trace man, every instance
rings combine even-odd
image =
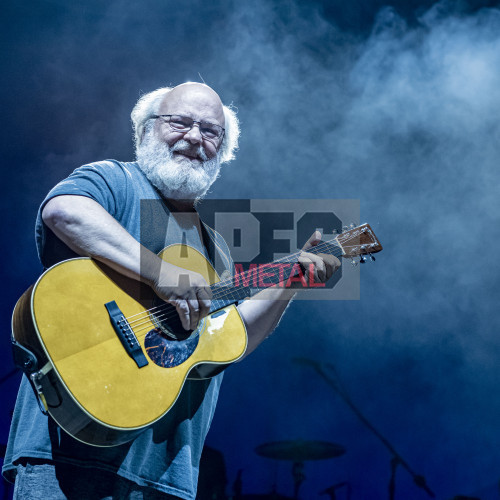
[[[219,174],[220,164],[233,159],[239,132],[237,120],[232,110],[222,105],[220,98],[209,86],[187,82],[174,88],[163,88],[141,97],[132,113],[136,142],[137,162],[125,163],[113,161],[99,162],[81,167],[51,191],[41,206],[37,226],[37,240],[40,259],[45,268],[75,255],[91,257],[106,264],[120,273],[149,285],[160,298],[174,306],[185,330],[193,329],[210,310],[210,298],[203,276],[163,261],[157,254],[166,244],[186,242],[208,256],[205,243],[207,235],[215,242],[228,271],[232,272],[227,247],[218,234],[201,224],[194,208],[195,202],[203,197]],[[213,414],[223,374],[208,380],[187,380],[174,408],[131,442],[115,447],[101,448],[83,444],[63,432],[54,422],[39,411],[35,398],[24,376],[16,405],[3,472],[9,479],[16,478],[15,498],[71,499],[136,498],[195,498],[200,454]],[[245,355],[253,351],[275,328],[294,292],[287,287],[263,289],[254,299],[241,302],[237,308],[247,328],[248,346]],[[315,281],[326,281],[340,264],[334,257],[303,252],[300,258],[301,265],[312,266]],[[142,231],[144,200],[154,201],[163,222],[152,226],[166,227],[165,231]],[[315,233],[307,243],[305,249],[318,243],[320,235]]]

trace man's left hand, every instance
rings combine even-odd
[[[314,254],[307,251],[309,249],[318,245],[322,240],[320,231],[315,231],[303,247],[298,260],[299,264],[306,270],[305,275],[306,279],[311,276],[311,270],[313,274],[314,282],[319,283],[325,283],[341,265],[339,260],[334,255],[322,253]]]

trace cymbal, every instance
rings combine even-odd
[[[298,462],[309,460],[317,460],[337,457],[344,454],[346,450],[344,447],[338,444],[320,441],[315,441],[291,440],[289,441],[282,441],[265,443],[258,446],[255,450],[258,455],[268,458],[283,460],[292,460]]]

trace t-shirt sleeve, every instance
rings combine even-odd
[[[118,211],[124,204],[127,194],[127,185],[128,175],[126,171],[118,162],[110,161],[103,161],[82,166],[78,168],[69,176],[57,184],[48,194],[42,203],[38,212],[36,227],[36,241],[38,253],[42,265],[46,268],[58,262],[78,256],[55,236],[42,220],[41,213],[48,201],[58,196],[65,195],[84,196],[92,199],[98,203],[114,217],[118,218]]]

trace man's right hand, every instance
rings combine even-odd
[[[210,310],[212,294],[209,285],[201,275],[195,272],[186,270],[163,261],[158,277],[153,283],[152,287],[155,292],[162,300],[175,306],[180,318],[183,328],[187,330],[194,330],[201,319],[209,314]]]

